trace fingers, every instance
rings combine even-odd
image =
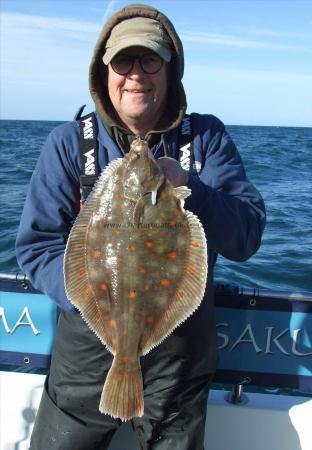
[[[188,179],[188,172],[182,169],[180,163],[176,160],[172,158],[168,157],[162,157],[157,159],[157,163],[163,171],[167,179],[171,182],[174,187],[185,185],[187,185]]]

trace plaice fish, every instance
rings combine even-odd
[[[110,163],[102,173],[73,225],[67,244],[64,259],[64,276],[67,296],[79,311],[90,328],[113,355],[114,359],[104,385],[99,407],[100,411],[125,421],[144,414],[144,397],[140,358],[160,343],[198,308],[204,294],[207,274],[207,249],[205,235],[199,219],[192,213],[184,210],[184,200],[191,192],[186,186],[174,188],[155,161],[145,141],[135,139],[127,156]]]

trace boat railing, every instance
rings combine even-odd
[[[255,386],[285,389],[293,389],[312,394],[312,292],[300,291],[275,291],[258,288],[243,287],[221,284],[215,284],[215,313],[219,354],[219,363],[214,382],[233,386],[233,390],[228,400],[233,403],[239,403],[243,401],[242,391],[244,386]],[[25,372],[46,373],[49,367],[51,352],[59,310],[51,299],[34,288],[25,274],[21,272],[15,273],[0,273],[0,335],[1,339],[0,352],[0,369]]]
[[[250,296],[254,298],[259,298],[259,297],[272,299],[277,298],[290,299],[288,300],[295,301],[297,300],[302,301],[312,301],[312,292],[303,290],[298,291],[282,290],[274,290],[262,288],[254,287],[244,287],[233,285],[220,283],[216,283],[215,288],[216,294],[235,295],[241,296],[245,295]],[[31,285],[29,278],[22,272],[8,273],[0,272],[0,281],[11,281],[19,283],[26,291]]]

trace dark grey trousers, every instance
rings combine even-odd
[[[96,337],[87,327],[78,314],[62,313],[60,317],[49,376],[48,375],[32,435],[30,450],[106,450],[121,422],[99,412],[98,406],[104,382],[113,358]],[[212,375],[208,370],[204,355],[198,354],[198,344],[194,347],[183,337],[172,334],[163,343],[141,359],[141,364],[144,383],[144,417],[132,419],[132,425],[137,434],[141,450],[203,450],[204,434],[206,416],[207,398]]]

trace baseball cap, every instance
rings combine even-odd
[[[106,50],[103,59],[104,64],[108,65],[115,55],[124,49],[135,46],[145,47],[157,53],[164,61],[169,62],[171,58],[171,49],[170,51],[171,40],[160,23],[153,19],[141,17],[134,17],[136,18],[127,19],[117,24],[112,30],[109,38],[106,43]]]

